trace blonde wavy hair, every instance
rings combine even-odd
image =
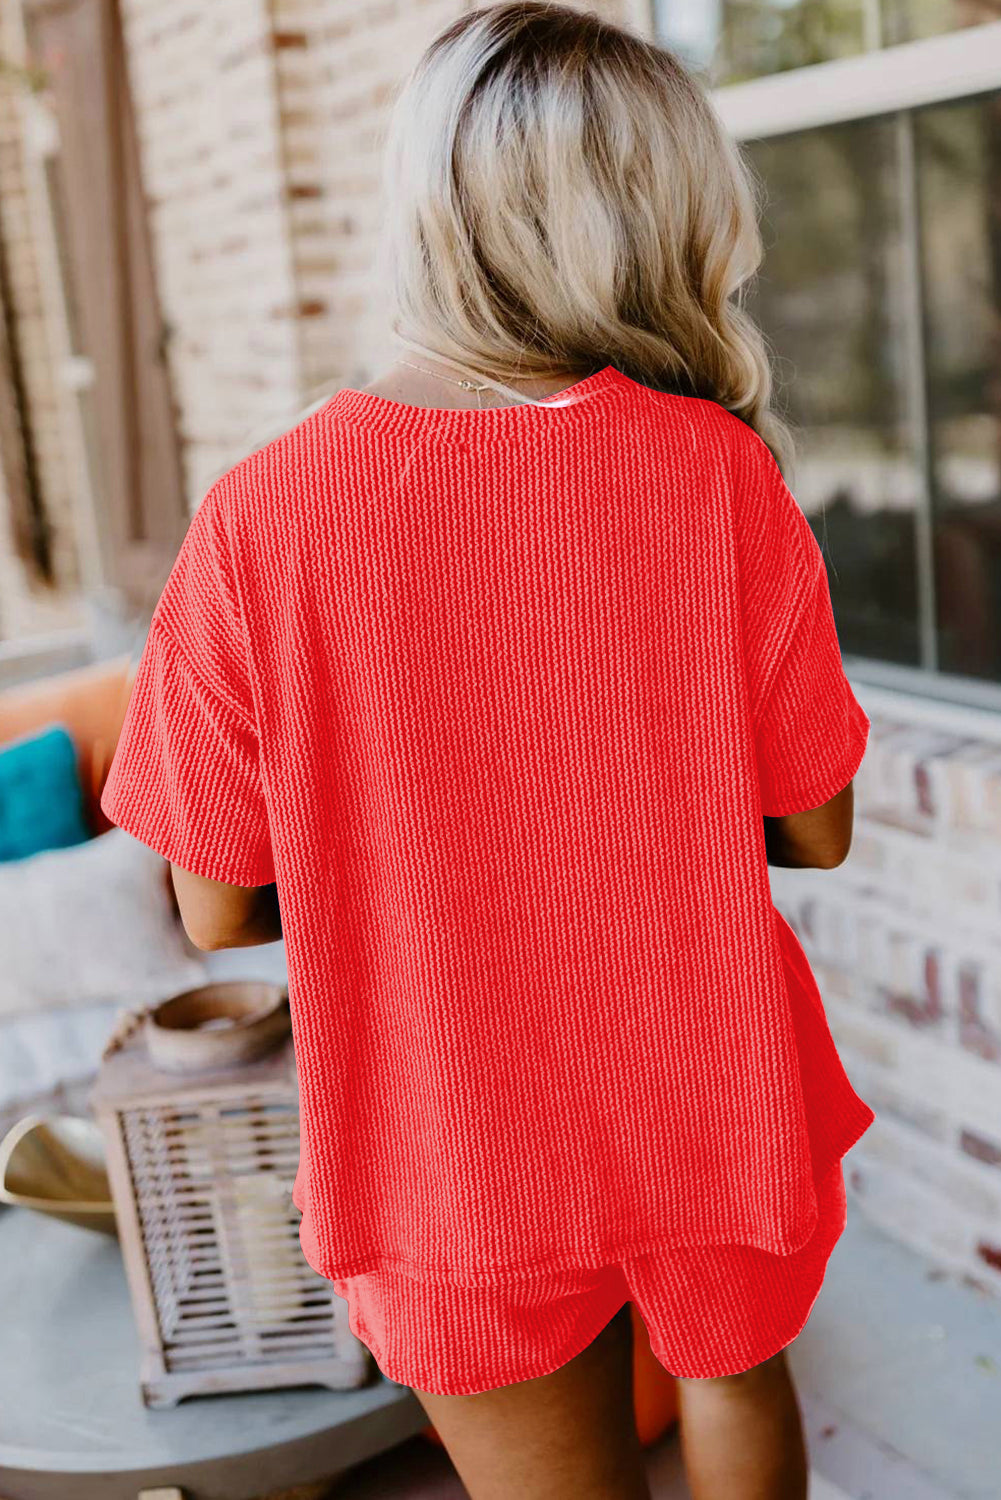
[[[743,292],[763,258],[758,218],[763,186],[718,118],[703,86],[672,53],[590,13],[543,0],[519,0],[470,10],[444,28],[429,45],[392,101],[383,160],[383,228],[376,259],[393,339],[524,400],[506,381],[565,373],[581,378],[609,363],[650,388],[713,399],[756,430],[784,470],[793,458],[792,428],[771,408],[772,378],[765,337],[741,304]]]

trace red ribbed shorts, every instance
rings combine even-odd
[[[566,1270],[515,1282],[508,1287],[471,1287],[426,1282],[394,1269],[331,1280],[334,1291],[349,1303],[349,1324],[387,1378],[416,1389],[438,1394],[474,1394],[551,1373],[585,1350],[627,1300],[635,1304],[647,1330],[653,1353],[670,1373],[687,1378],[707,1378],[743,1372],[782,1350],[801,1332],[820,1290],[831,1251],[846,1226],[847,1206],[840,1159],[816,1182],[819,1219],[810,1239],[794,1253],[781,1255],[742,1245],[665,1249],[594,1270]]]

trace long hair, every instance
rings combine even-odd
[[[772,378],[765,336],[742,306],[743,292],[763,257],[758,218],[763,186],[718,118],[705,89],[672,53],[588,12],[541,0],[517,0],[468,11],[437,34],[396,93],[388,120],[382,171],[383,222],[376,259],[392,338],[525,400],[504,381],[565,373],[581,378],[609,363],[648,387],[714,400],[756,430],[783,469],[793,457],[792,429],[771,407]]]

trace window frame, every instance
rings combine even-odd
[[[933,505],[930,427],[924,359],[922,279],[914,143],[914,111],[930,105],[950,103],[1001,92],[1001,19],[932,37],[893,44],[848,58],[841,58],[711,89],[711,99],[725,129],[740,143],[888,115],[896,116],[905,256],[909,386],[906,395],[918,463],[915,531],[920,665],[907,666],[845,652],[845,671],[856,681],[959,705],[1001,711],[1001,683],[941,671],[938,666],[933,554]]]
[[[710,94],[726,129],[738,140],[763,138],[957,100],[1001,89],[1001,23],[1000,19],[936,36],[890,45],[848,58],[841,58],[716,88]]]

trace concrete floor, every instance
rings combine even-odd
[[[868,1222],[849,1197],[849,1223],[831,1258],[825,1281],[806,1328],[790,1348],[790,1361],[800,1394],[812,1462],[810,1500],[1000,1500],[1001,1483],[1001,1303],[946,1276]],[[417,1438],[354,1471],[334,1487],[329,1500],[466,1500],[466,1493],[444,1452]],[[648,1452],[648,1467],[654,1500],[688,1500],[676,1430]]]
[[[824,1284],[807,1326],[790,1350],[790,1362],[799,1387],[828,1409],[838,1430],[810,1447],[815,1468],[857,1500],[910,1500],[912,1496],[948,1496],[952,1500],[997,1500],[1001,1495],[1001,1300],[966,1286],[869,1224],[849,1198],[849,1223],[831,1258]]]

